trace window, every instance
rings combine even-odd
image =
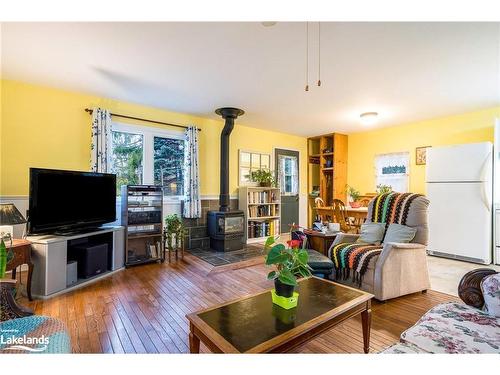
[[[408,192],[409,178],[409,152],[404,152],[402,153],[396,153],[377,155],[375,159],[376,179],[376,185],[387,185],[391,186],[393,191],[403,193]]]
[[[111,149],[111,171],[117,175],[117,193],[120,194],[121,185],[132,184],[155,184],[164,186],[164,197],[179,197],[183,195],[184,151],[184,133],[177,131],[168,131],[156,128],[113,123]]]
[[[239,182],[240,186],[248,185],[251,182],[248,176],[249,176],[251,172],[261,169],[268,170],[270,169],[270,154],[257,153],[253,152],[249,152],[240,150],[239,159]]]
[[[143,168],[143,137],[141,134],[137,134],[119,131],[112,131],[112,156],[111,171],[116,174],[117,180],[117,193],[120,194],[121,185],[134,184],[142,184],[143,176],[142,172]]]
[[[296,157],[292,156],[279,155],[279,166],[278,177],[280,189],[282,195],[294,195],[298,194],[298,161]]]
[[[183,195],[183,174],[184,152],[184,141],[182,140],[154,136],[154,180],[155,184],[164,186],[164,195],[173,196],[178,196]]]

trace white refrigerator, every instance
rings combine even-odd
[[[427,148],[426,179],[427,196],[430,201],[429,212],[429,235],[428,254],[441,256],[483,264],[490,264],[492,260],[493,200],[493,145],[489,142]]]

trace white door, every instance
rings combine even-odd
[[[427,149],[426,182],[451,182],[458,181],[462,182],[467,181],[471,182],[476,181],[491,181],[492,175],[492,145],[489,141],[482,143],[477,143],[438,147],[432,147]]]
[[[431,252],[437,252],[457,256],[463,259],[487,264],[491,263],[492,243],[492,205],[488,197],[491,197],[491,185],[483,183],[429,183],[427,187],[427,195],[430,201],[429,212],[429,243],[427,248]]]

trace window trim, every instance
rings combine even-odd
[[[258,183],[253,182],[249,181],[243,181],[243,176],[241,170],[243,168],[247,168],[241,166],[242,153],[249,153],[250,155],[250,159],[252,154],[259,154],[261,159],[263,155],[269,158],[269,166],[267,169],[272,172],[271,164],[272,166],[272,161],[271,154],[264,152],[260,151],[243,149],[239,149],[238,156],[238,186],[258,186]],[[260,163],[262,166],[262,161]]]
[[[375,189],[379,182],[378,178],[385,178],[390,179],[401,180],[405,179],[406,181],[407,192],[411,191],[410,190],[410,173],[411,159],[410,152],[406,151],[398,151],[400,152],[395,152],[379,154],[376,154],[374,159],[375,177]],[[379,173],[377,159],[383,157],[394,157],[395,155],[399,155],[407,157],[406,168],[406,173],[399,173],[385,174]]]
[[[164,129],[154,127],[113,121],[111,131],[115,131],[142,135],[143,139],[143,184],[150,185],[154,185],[154,155],[153,151],[154,143],[154,137],[168,138],[172,139],[183,140],[185,141],[184,131],[180,130]],[[184,199],[184,195],[163,196],[163,202],[179,202]],[[110,151],[110,158],[112,154]]]

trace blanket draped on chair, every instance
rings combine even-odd
[[[331,250],[330,255],[335,267],[335,275],[336,279],[346,279],[352,276],[353,282],[358,282],[361,287],[362,278],[368,267],[370,260],[378,255],[382,252],[383,246],[363,243],[342,243],[334,246]],[[387,228],[392,223],[406,225],[407,217],[412,202],[422,194],[390,192],[376,196],[371,204],[371,211],[369,217],[367,218],[369,222],[384,223]]]

